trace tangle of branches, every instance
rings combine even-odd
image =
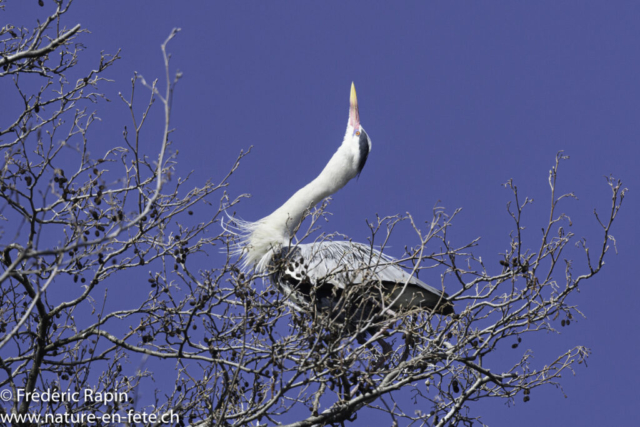
[[[122,107],[131,112],[131,123],[124,127],[121,144],[101,152],[92,144],[90,128],[98,117],[94,110],[104,96],[100,88],[121,53],[101,54],[87,70],[78,65],[84,28],[80,24],[69,27],[64,19],[73,1],[57,1],[57,10],[32,29],[7,24],[0,29],[0,77],[4,91],[11,87],[21,101],[13,117],[0,118],[0,169],[0,390],[11,390],[11,398],[1,403],[0,415],[92,415],[124,424],[131,410],[157,416],[138,425],[246,425],[273,424],[293,426],[338,425],[355,420],[361,411],[381,411],[392,425],[471,425],[482,421],[469,404],[489,398],[528,400],[534,388],[561,384],[560,375],[585,361],[590,350],[578,346],[542,363],[533,363],[531,351],[518,349],[524,337],[569,325],[581,313],[570,299],[582,282],[597,275],[614,240],[610,232],[626,192],[619,181],[610,178],[611,209],[593,222],[601,227],[601,242],[591,249],[578,239],[588,268],[578,273],[564,255],[576,236],[568,231],[562,203],[573,195],[556,192],[563,153],[557,155],[549,175],[550,213],[540,237],[534,241],[524,239],[522,215],[531,201],[521,195],[513,181],[504,185],[512,193],[507,212],[514,224],[509,247],[500,257],[500,265],[486,265],[478,255],[479,240],[454,245],[447,233],[457,215],[436,207],[426,222],[408,215],[379,218],[369,223],[372,245],[383,248],[396,227],[410,227],[416,237],[396,262],[413,274],[437,270],[458,314],[449,317],[416,310],[369,319],[356,329],[312,309],[294,310],[264,275],[240,271],[241,260],[231,255],[235,237],[217,224],[244,196],[229,197],[228,181],[248,152],[241,152],[220,177],[197,187],[174,173],[178,158],[171,139],[171,97],[181,73],[172,73],[166,44],[178,33],[175,29],[161,47],[166,69],[163,84],[134,74],[128,96],[121,95]],[[20,398],[25,393],[73,393],[85,390],[126,396],[106,402],[99,399],[37,400]],[[159,107],[164,130],[152,153],[142,152],[141,132]],[[507,347],[520,353],[515,363],[507,364],[496,355]],[[343,298],[353,302],[366,291],[355,285]],[[205,221],[194,221],[193,209],[204,205],[208,211]],[[327,203],[312,213],[310,231],[326,211]],[[369,340],[358,339],[373,324],[375,332]],[[380,338],[390,345],[386,355],[376,341]],[[137,100],[141,91],[146,100],[140,107]],[[321,239],[339,239],[338,235],[324,235]]]

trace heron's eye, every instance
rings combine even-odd
[[[358,136],[360,135],[360,131],[356,131],[355,135],[356,133],[356,136]]]

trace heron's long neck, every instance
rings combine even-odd
[[[248,226],[250,233],[243,244],[247,247],[248,252],[245,258],[245,265],[256,265],[259,270],[264,270],[268,261],[270,251],[275,247],[288,244],[296,229],[300,224],[306,211],[312,208],[323,199],[333,194],[346,185],[349,180],[357,175],[357,160],[354,153],[342,144],[317,178],[297,192],[279,208],[270,215]]]
[[[340,147],[323,170],[318,177],[297,192],[292,196],[279,208],[264,220],[274,221],[272,225],[282,230],[283,234],[282,238],[287,241],[293,236],[294,231],[300,224],[306,211],[314,206],[323,199],[335,193],[347,184],[347,182],[355,176],[355,172],[351,166],[351,162],[348,158],[348,152]]]

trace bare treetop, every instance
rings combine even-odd
[[[244,173],[239,165],[249,149],[228,162],[230,167],[199,187],[174,173],[178,159],[171,133],[172,96],[182,73],[173,71],[167,44],[179,33],[175,29],[160,47],[165,67],[162,82],[135,75],[119,100],[131,117],[120,142],[102,153],[92,145],[91,128],[104,97],[100,89],[121,52],[100,55],[87,70],[78,64],[84,27],[65,20],[73,1],[58,1],[56,11],[33,28],[7,24],[0,29],[0,75],[23,102],[12,117],[0,117],[0,187],[0,295],[0,390],[11,391],[0,410],[0,422],[27,425],[35,413],[50,424],[86,424],[90,414],[106,423],[134,425],[130,414],[150,413],[157,418],[135,421],[136,425],[343,425],[365,411],[380,413],[381,424],[438,426],[482,424],[482,405],[472,404],[490,398],[529,401],[539,388],[562,387],[561,374],[585,362],[590,350],[578,345],[549,360],[535,360],[523,342],[528,336],[567,327],[582,314],[571,298],[583,282],[599,273],[614,240],[611,231],[627,189],[610,177],[611,209],[594,217],[602,239],[590,248],[577,235],[563,209],[573,195],[557,192],[561,167],[567,156],[559,152],[549,173],[549,216],[538,238],[525,240],[523,214],[531,203],[510,180],[504,186],[511,192],[505,210],[495,210],[513,222],[506,251],[481,257],[480,239],[457,243],[448,232],[458,214],[437,205],[429,218],[416,218],[410,214],[375,218],[368,222],[370,241],[356,245],[338,233],[316,232],[330,205],[326,194],[301,210],[284,242],[287,249],[258,269],[235,250],[247,242],[219,225],[232,212],[245,195],[230,197],[227,191],[232,173]],[[386,288],[389,271],[423,293],[432,288],[440,304],[448,301],[455,309],[455,314],[436,304],[392,304],[399,294]],[[343,249],[330,269],[308,281],[308,268],[296,256],[303,250],[306,261],[329,246]],[[142,131],[157,108],[161,110],[163,129],[152,153],[141,150]],[[390,237],[400,226],[414,232],[401,257],[383,256]],[[91,389],[94,398],[81,393],[78,399],[38,401],[19,398],[26,393],[56,392],[71,396]],[[578,244],[587,266],[581,271],[571,262],[570,243]],[[352,126],[361,119],[352,106],[349,119],[359,148],[365,131]],[[377,262],[365,262],[360,250],[377,256]],[[317,303],[320,298],[332,299],[330,308]],[[95,398],[114,392],[111,402]],[[356,163],[350,180],[365,165]],[[207,209],[204,221],[193,213]],[[338,274],[344,285],[335,287]],[[300,286],[308,287],[300,299]]]

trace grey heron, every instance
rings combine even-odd
[[[399,309],[421,308],[443,315],[454,314],[453,306],[446,293],[427,284],[405,271],[396,260],[365,244],[342,241],[318,241],[313,243],[297,244],[292,243],[295,232],[300,225],[306,212],[327,197],[335,193],[362,172],[371,149],[371,139],[361,125],[355,88],[352,82],[348,123],[343,142],[319,175],[311,182],[299,190],[280,207],[269,215],[255,222],[250,222],[234,219],[236,232],[240,237],[236,252],[242,256],[244,270],[254,267],[257,273],[267,273],[272,281],[288,299],[290,304],[300,309],[307,307],[313,301],[317,308],[330,310],[336,312],[347,309],[343,297],[345,291],[357,285],[360,293],[371,294],[365,298],[360,297],[357,313],[350,313],[350,323],[353,318],[381,314],[392,314]],[[343,312],[340,318],[347,319]]]

